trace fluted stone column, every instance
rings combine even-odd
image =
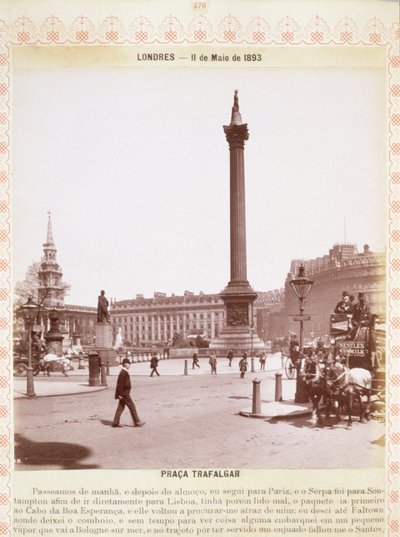
[[[219,355],[232,349],[236,352],[250,351],[251,347],[257,350],[264,349],[265,345],[257,336],[253,339],[250,330],[252,326],[252,304],[258,296],[247,281],[246,223],[245,190],[244,146],[249,136],[247,124],[243,123],[239,109],[238,93],[236,89],[234,99],[230,124],[223,127],[229,147],[230,158],[230,281],[220,295],[224,303],[225,324],[218,336],[211,341],[210,347],[216,350]]]
[[[230,151],[230,257],[231,281],[236,282],[247,282],[246,230],[245,199],[244,164],[244,143],[248,138],[248,133],[247,124],[240,125],[232,124],[224,128]]]
[[[223,127],[229,147],[230,155],[230,277],[230,281],[221,296],[226,306],[226,326],[244,327],[249,328],[251,324],[250,313],[250,307],[257,296],[251,287],[247,279],[246,225],[245,190],[244,149],[245,142],[249,137],[247,125],[243,123],[239,109],[238,93],[236,89],[235,93],[230,125]]]

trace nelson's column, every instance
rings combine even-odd
[[[244,152],[244,144],[249,136],[247,124],[243,124],[239,110],[238,91],[235,91],[230,125],[223,127],[229,145],[230,155],[230,281],[220,295],[224,303],[225,317],[225,325],[218,337],[211,341],[210,348],[215,350],[217,354],[221,355],[231,349],[236,353],[265,350],[265,344],[255,333],[253,325],[253,304],[258,295],[251,287],[247,279],[246,238],[245,191]]]

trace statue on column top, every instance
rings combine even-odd
[[[239,110],[238,92],[237,88],[234,92],[234,103],[232,109],[231,121],[231,125],[241,125],[242,123],[242,119]]]

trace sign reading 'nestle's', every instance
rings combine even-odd
[[[343,352],[345,356],[351,356],[364,357],[366,354],[366,344],[363,342],[342,341],[338,343],[339,350]]]

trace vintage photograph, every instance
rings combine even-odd
[[[41,64],[39,68],[16,64],[13,73],[12,213],[13,223],[13,373],[15,470],[219,468],[224,469],[383,468],[385,459],[386,215],[385,66],[376,55],[363,62],[350,54],[334,65],[298,66],[292,57],[280,68],[264,63],[271,51],[263,49],[250,68],[239,61],[210,54],[206,65],[177,67],[172,59],[153,65],[147,56],[130,67],[106,64],[83,67]]]

